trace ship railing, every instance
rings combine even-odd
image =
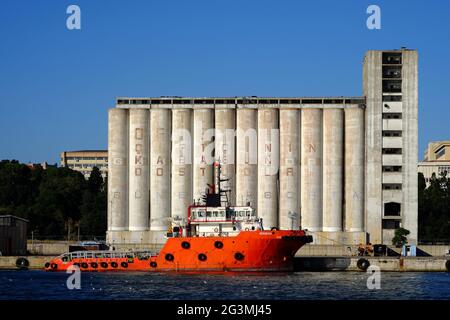
[[[191,223],[201,223],[205,222],[210,223],[233,223],[238,221],[241,222],[255,222],[259,221],[259,218],[255,217],[249,217],[251,218],[245,217],[232,217],[230,218],[228,217],[225,219],[213,217],[199,217],[201,218],[196,217],[198,218],[193,218],[191,219]]]
[[[156,256],[158,252],[151,250],[143,250],[139,251],[77,251],[61,255],[61,258],[65,258],[69,260],[76,259],[90,259],[94,258],[101,259],[109,259],[114,258],[112,259],[125,258],[132,259],[137,258],[143,260],[150,258],[152,256]]]

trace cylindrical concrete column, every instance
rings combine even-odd
[[[280,109],[280,200],[279,221],[280,229],[298,229],[300,221],[300,158],[300,110],[290,109]]]
[[[149,143],[149,109],[130,109],[129,114],[129,178],[129,231],[141,231],[148,230],[149,226],[149,156],[150,152]]]
[[[301,227],[310,231],[322,231],[322,151],[322,110],[318,108],[312,108],[310,109],[302,109],[301,118],[301,139],[302,143],[301,148],[301,173]]]
[[[354,232],[360,232],[364,231],[364,154],[365,150],[364,145],[364,116],[364,109],[360,108],[349,108],[345,110],[345,231]]]
[[[157,231],[162,231],[167,230],[170,223],[169,218],[171,216],[170,209],[170,198],[171,194],[170,183],[170,170],[171,166],[170,162],[171,140],[171,111],[168,109],[151,109],[150,114],[150,127],[151,131],[150,140],[151,149],[150,156],[151,161],[150,174],[150,230]]]
[[[258,216],[263,219],[263,225],[265,229],[269,229],[273,227],[278,227],[278,181],[279,159],[279,147],[278,109],[258,109],[258,206]]]
[[[215,158],[221,163],[221,178],[229,180],[225,181],[221,184],[223,190],[231,190],[227,193],[229,197],[229,205],[235,205],[236,186],[235,188],[236,181],[235,176],[235,131],[236,122],[235,109],[225,109],[217,108],[215,111]]]
[[[171,207],[172,217],[187,218],[187,209],[192,201],[192,149],[191,132],[192,110],[188,109],[173,109],[172,114],[172,186]]]
[[[199,201],[206,193],[208,187],[207,184],[213,184],[213,176],[212,167],[214,160],[214,109],[194,109],[193,114],[193,175],[193,197],[195,201]]]
[[[344,157],[343,153],[344,149],[344,111],[341,109],[325,109],[323,112],[323,231],[330,232],[335,232],[342,231],[343,209],[343,169]]]
[[[108,182],[108,231],[120,231],[128,229],[128,110],[115,108],[109,110],[108,129],[108,157],[109,161],[108,168],[109,173]]]
[[[257,210],[257,187],[258,183],[257,176],[258,171],[257,166],[258,161],[257,146],[257,109],[243,109],[237,109],[236,153],[236,205],[240,205],[244,206],[250,203],[250,206]]]

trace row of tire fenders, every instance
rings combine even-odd
[[[89,264],[92,268],[97,269],[100,263],[101,268],[106,269],[107,269],[109,265],[108,264],[107,262],[102,262],[98,263],[96,262],[92,262],[88,264],[87,262],[83,262],[79,263],[77,262],[72,265],[74,265],[85,269],[89,268]],[[45,265],[45,268],[49,268],[49,267],[54,270],[58,269],[56,268],[58,267],[56,263],[51,263],[51,265],[48,261]],[[110,263],[111,267],[115,269],[119,267],[118,263],[114,261]],[[125,269],[128,268],[128,263],[124,261],[120,263],[120,266]]]

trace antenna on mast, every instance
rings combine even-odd
[[[226,182],[230,180],[229,178],[222,179],[221,176],[221,170],[220,157],[219,160],[214,162],[214,177],[215,193],[219,195],[220,199],[221,205],[228,206],[230,206],[228,193],[232,191],[229,189],[223,189],[222,186],[222,182]]]

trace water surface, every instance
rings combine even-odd
[[[81,273],[81,290],[68,290],[66,283],[69,273],[50,273],[36,270],[24,271],[12,271],[0,271],[0,300],[12,299],[17,300],[27,299],[38,300],[76,300],[121,299],[280,299],[427,299],[450,299],[450,273],[417,273],[385,272],[381,273],[381,290],[368,290],[367,285],[368,274],[361,272],[304,272],[273,274],[182,274],[173,273],[163,274],[137,272],[133,273]]]

